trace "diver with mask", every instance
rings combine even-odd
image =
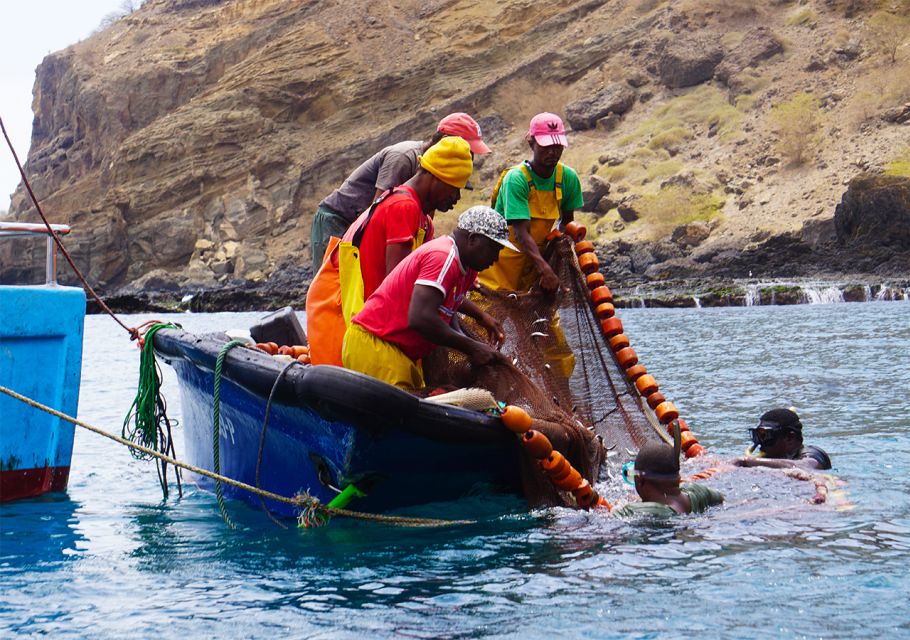
[[[798,468],[810,470],[824,470],[831,469],[831,462],[828,454],[819,447],[803,444],[802,425],[798,416],[792,409],[776,408],[763,414],[757,426],[748,430],[753,443],[749,450],[749,454],[759,449],[759,455],[749,455],[735,459],[732,463],[737,466],[745,467]]]

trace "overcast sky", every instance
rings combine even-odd
[[[0,116],[20,159],[24,163],[28,153],[32,119],[31,102],[36,68],[47,54],[60,50],[89,36],[99,25],[104,17],[120,8],[124,0],[4,0],[0,12],[2,28],[0,35]],[[0,212],[8,209],[11,195],[19,181],[19,174],[5,140],[0,138]]]

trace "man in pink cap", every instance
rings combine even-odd
[[[418,167],[417,157],[446,136],[459,136],[469,143],[473,155],[489,154],[490,148],[483,142],[481,128],[469,114],[456,112],[445,117],[440,121],[433,137],[427,141],[405,141],[383,148],[353,171],[339,187],[319,203],[311,228],[311,254],[314,272],[319,271],[330,236],[342,237],[350,225],[384,192],[402,184],[414,176]]]
[[[526,138],[532,153],[532,158],[504,172],[493,192],[493,206],[510,224],[510,240],[520,248],[521,252],[504,249],[501,253],[498,262],[480,274],[480,281],[490,288],[525,291],[538,280],[543,291],[554,292],[559,285],[557,276],[541,254],[547,237],[557,222],[561,228],[574,219],[574,211],[584,205],[578,174],[571,168],[561,163],[560,158],[568,143],[563,122],[556,114],[542,113],[532,118]]]

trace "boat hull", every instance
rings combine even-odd
[[[276,390],[260,455],[266,404],[273,382],[286,363],[259,352],[237,348],[228,355],[221,385],[219,460],[220,474],[289,497],[307,491],[325,504],[351,482],[368,493],[351,507],[376,513],[430,502],[451,501],[478,491],[497,491],[520,494],[519,453],[516,439],[495,419],[473,411],[429,403],[374,379],[334,366],[293,366]],[[218,346],[194,340],[171,330],[156,333],[156,346],[174,368],[180,380],[186,461],[207,470],[214,470],[213,412],[214,360]],[[246,491],[223,485],[223,493],[261,507],[260,498]],[[268,510],[288,517],[298,514],[295,506],[266,499]],[[213,481],[196,475],[197,484],[211,490]]]
[[[0,286],[0,384],[38,402],[72,416],[77,414],[83,343],[85,300],[83,289],[45,284],[45,286]],[[73,424],[5,395],[0,397],[0,503],[65,490],[68,482],[73,444],[74,428]]]

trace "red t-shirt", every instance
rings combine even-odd
[[[443,302],[438,309],[441,320],[450,324],[467,291],[474,285],[477,273],[462,266],[455,241],[449,236],[444,236],[423,245],[403,260],[386,278],[372,296],[367,299],[363,308],[352,320],[376,336],[396,345],[410,358],[416,361],[427,355],[437,346],[409,327],[408,316],[412,293],[416,286],[430,286],[442,292],[444,296]]]
[[[424,242],[432,240],[434,228],[431,219],[423,213],[420,201],[415,191],[407,186],[398,186],[395,192],[388,196],[378,205],[363,234],[360,244],[360,263],[364,286],[364,298],[369,297],[379,286],[386,276],[386,245],[402,243],[412,243],[422,228],[425,234]],[[369,210],[367,210],[349,227],[343,237],[343,241],[350,242],[365,220]]]

